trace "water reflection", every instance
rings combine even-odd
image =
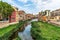
[[[18,34],[21,39],[24,40],[33,40],[30,33],[31,28],[31,24],[28,24],[25,28],[26,29],[22,32],[19,32]],[[33,20],[29,22],[31,23],[33,21],[37,21],[37,19],[33,19]]]

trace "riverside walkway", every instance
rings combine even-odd
[[[0,28],[3,28],[13,24],[19,23],[17,22],[10,23],[7,21],[0,21]]]
[[[55,25],[60,26],[60,21],[51,21],[49,22]]]

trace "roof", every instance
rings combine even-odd
[[[17,12],[20,14],[25,14],[25,11],[21,10]]]
[[[33,14],[26,14],[26,16],[33,16]]]

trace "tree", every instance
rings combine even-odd
[[[5,2],[0,1],[0,14],[2,14],[3,19],[8,18],[8,16],[10,16],[14,10],[11,5]]]

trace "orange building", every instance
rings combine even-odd
[[[46,16],[42,16],[42,21],[47,21],[47,17]]]
[[[48,21],[50,17],[50,10],[47,10],[39,12],[38,16],[38,20],[41,21]]]

